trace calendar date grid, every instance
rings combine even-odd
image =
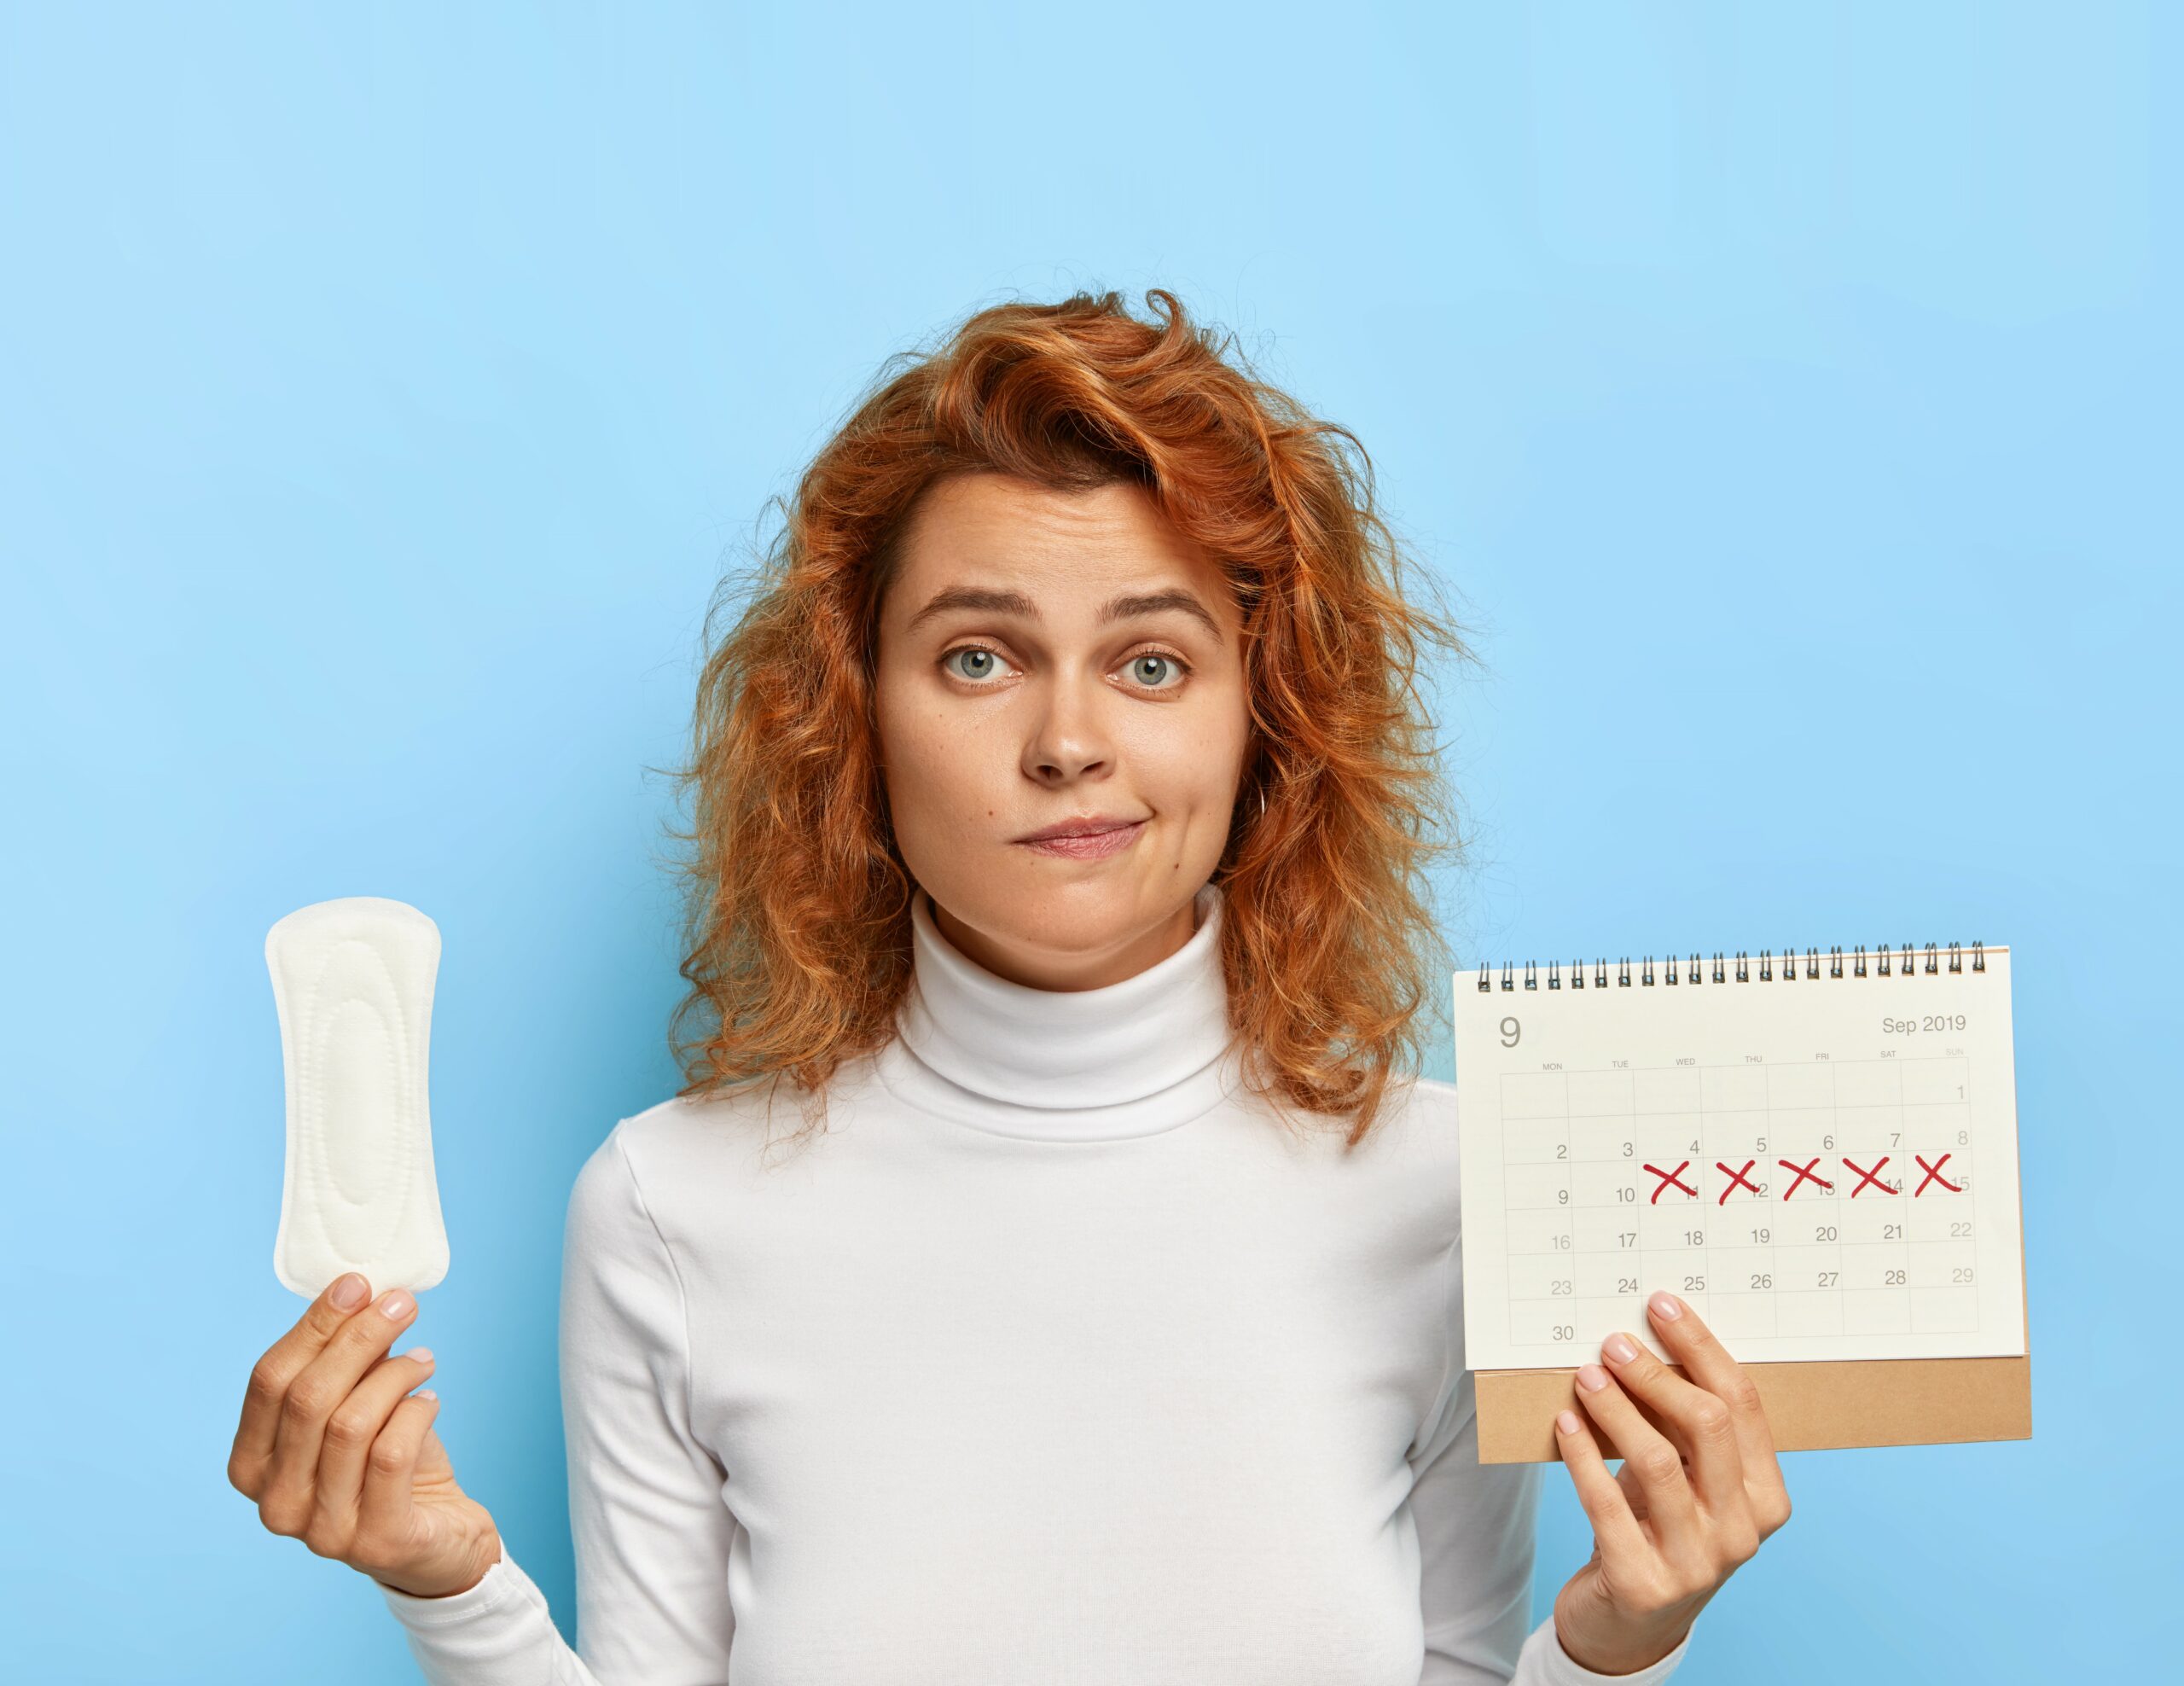
[[[1977,1228],[1971,1195],[1975,1161],[1968,1060],[1955,1052],[1925,1056],[1561,1069],[1501,1075],[1507,1300],[1513,1340],[1529,1346],[1591,1340],[1613,1327],[1642,1328],[1644,1295],[1663,1286],[1680,1294],[1723,1338],[1966,1331],[1978,1328]]]

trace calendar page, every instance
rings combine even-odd
[[[1564,1367],[1594,1360],[1606,1334],[1624,1329],[1665,1358],[1644,1309],[1647,1295],[1665,1288],[1689,1302],[1740,1362],[2021,1355],[2025,1350],[2008,951],[1949,949],[1746,958],[1490,968],[1456,975],[1455,1027],[1461,1152],[1464,1313],[1468,1366],[1475,1369]]]

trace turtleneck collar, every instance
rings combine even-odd
[[[912,901],[914,979],[897,1019],[899,1037],[885,1070],[891,1087],[927,1108],[998,1134],[1083,1142],[1156,1133],[1196,1117],[1234,1089],[1235,1078],[1220,949],[1222,892],[1210,881],[1194,897],[1195,930],[1182,948],[1136,975],[1110,985],[1075,991],[1038,989],[1005,980],[969,959],[942,934],[934,920],[929,893],[920,886]]]

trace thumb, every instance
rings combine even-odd
[[[420,1450],[413,1479],[418,1485],[436,1486],[453,1485],[453,1470],[446,1450],[433,1427],[427,1427]]]

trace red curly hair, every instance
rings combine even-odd
[[[1145,295],[1161,321],[1135,318],[1115,292],[979,309],[931,352],[897,353],[802,475],[736,620],[703,664],[689,763],[674,774],[693,800],[683,937],[686,995],[669,1034],[690,1096],[772,1074],[821,1095],[837,1066],[886,1043],[912,975],[911,878],[892,839],[874,712],[876,626],[908,520],[923,492],[950,475],[994,470],[1064,492],[1130,480],[1219,565],[1240,607],[1254,749],[1215,881],[1225,895],[1221,958],[1249,1086],[1287,1125],[1287,1108],[1348,1119],[1347,1144],[1364,1139],[1398,1066],[1415,1070],[1419,1010],[1447,993],[1453,965],[1430,908],[1426,867],[1454,838],[1454,816],[1414,679],[1420,641],[1469,657],[1455,622],[1420,611],[1398,589],[1405,559],[1374,502],[1371,462],[1349,430],[1309,416],[1159,288]]]

